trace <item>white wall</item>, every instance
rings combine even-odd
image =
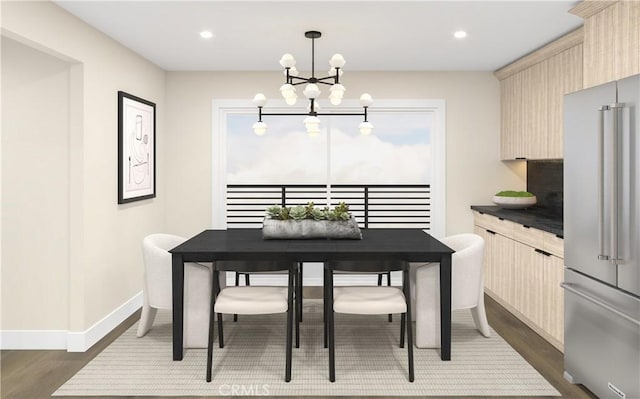
[[[63,330],[67,328],[67,318],[59,318],[59,309],[68,309],[69,213],[69,94],[70,64],[6,38],[2,38],[2,172],[2,225],[3,269],[11,272],[2,274],[2,287],[5,294],[10,293],[11,301],[4,301],[2,325],[18,325],[25,329],[49,328]],[[10,310],[16,304],[31,304],[28,312],[14,312]]]
[[[50,289],[68,296],[53,307],[45,319],[29,315],[42,306],[47,297],[35,287],[27,286],[28,278],[19,271],[25,253],[6,253],[7,247],[3,248],[2,265],[2,330],[63,328],[72,332],[84,332],[124,303],[138,295],[142,289],[142,269],[141,241],[144,235],[165,230],[165,153],[165,75],[164,71],[86,24],[51,2],[2,2],[2,35],[69,62],[69,115],[66,150],[56,141],[57,158],[53,170],[60,174],[66,167],[68,185],[44,186],[45,182],[35,183],[33,190],[41,190],[41,201],[19,203],[15,209],[3,209],[3,237],[10,234],[4,223],[5,215],[13,217],[30,212],[40,212],[40,224],[47,225],[56,223],[61,219],[68,219],[68,260],[64,260],[64,251],[56,254],[53,263],[64,273],[62,265],[66,263],[68,277],[64,283],[57,277],[49,281]],[[124,205],[117,205],[117,90],[122,90],[157,103],[157,198]],[[66,192],[69,217],[50,211],[47,195],[61,200]],[[3,166],[3,196],[21,171]],[[31,177],[52,167],[36,160],[29,168]],[[32,236],[10,237],[11,243],[28,249]],[[51,266],[51,262],[35,262],[31,267],[40,274]],[[27,104],[18,104],[14,115],[27,115],[30,111]],[[37,136],[43,132],[21,131],[22,137]],[[8,109],[17,105],[5,101],[2,108]],[[3,77],[3,98],[8,84]],[[46,152],[42,147],[38,147],[36,155]],[[28,130],[37,129],[35,120]],[[41,101],[50,100],[45,92]],[[3,147],[3,159],[8,152]],[[65,166],[64,151],[68,153]],[[32,246],[32,252],[41,249]],[[10,287],[4,281],[15,283]],[[10,244],[3,238],[3,245]],[[56,134],[62,139],[62,131]]]
[[[347,72],[341,81],[347,88],[346,98],[356,97],[363,92],[368,92],[376,99],[445,99],[447,112],[446,210],[446,234],[472,231],[472,216],[469,206],[473,204],[490,204],[493,193],[506,188],[525,189],[524,163],[504,163],[499,161],[500,117],[500,102],[499,81],[489,72]],[[211,226],[211,164],[217,161],[211,157],[211,99],[250,99],[258,92],[264,92],[270,98],[279,98],[278,89],[282,83],[282,74],[278,72],[167,72],[167,98],[168,162],[172,166],[167,174],[167,227],[169,231],[188,236]]]

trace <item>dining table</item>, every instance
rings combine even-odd
[[[183,360],[184,284],[184,262],[210,262],[236,260],[249,261],[314,262],[345,261],[365,261],[378,260],[417,262],[435,262],[441,264],[439,269],[441,332],[441,360],[446,361],[451,360],[451,257],[454,251],[422,229],[402,228],[374,228],[362,230],[362,239],[264,239],[260,228],[240,228],[223,230],[205,230],[172,249],[172,285],[173,361]]]

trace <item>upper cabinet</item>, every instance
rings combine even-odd
[[[640,1],[621,1],[617,2],[582,2],[569,12],[584,18],[584,87],[590,87],[640,73]]]
[[[562,159],[562,104],[564,95],[582,88],[582,29],[578,29],[535,52],[497,71],[496,75],[501,81],[501,108],[502,112],[501,137],[501,156],[502,160],[525,159]]]
[[[563,159],[563,101],[564,95],[581,89],[583,77],[582,71],[583,45],[577,45],[556,55],[551,57],[547,62],[548,79],[547,82],[547,114],[546,123],[548,136],[546,157],[552,159]]]

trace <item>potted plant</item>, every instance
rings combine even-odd
[[[348,205],[342,202],[337,205],[332,209],[328,207],[321,209],[314,206],[313,202],[309,202],[306,206],[297,206],[290,208],[275,205],[268,208],[263,224],[263,239],[311,239],[320,238],[343,239],[361,239],[362,235],[356,221],[349,211]]]
[[[516,191],[508,190],[506,191],[501,191],[494,195],[493,200],[494,203],[503,208],[512,209],[521,209],[530,207],[536,204],[537,200],[535,195],[529,192],[525,191]]]

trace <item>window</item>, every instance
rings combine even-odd
[[[312,199],[317,205],[352,199],[354,215],[364,224],[364,208],[354,199],[365,186],[379,197],[369,199],[370,203],[367,227],[394,226],[418,222],[411,215],[417,202],[414,198],[425,196],[414,187],[427,186],[428,218],[426,227],[436,236],[444,236],[444,116],[444,100],[379,100],[369,112],[369,119],[376,126],[371,136],[360,136],[357,127],[362,118],[347,116],[321,116],[322,128],[319,137],[308,137],[302,122],[304,116],[264,117],[269,129],[265,136],[256,136],[250,126],[256,121],[257,111],[247,102],[224,100],[213,102],[213,228],[260,223],[266,204],[280,203],[283,191],[287,186],[292,199],[302,204]],[[345,101],[341,107],[324,108],[320,112],[359,112],[355,105]],[[395,207],[398,224],[389,224],[389,216],[382,213],[385,202]],[[239,208],[238,204],[249,210],[254,219],[235,216],[234,209]],[[299,112],[300,106],[293,110],[283,104],[269,105],[269,110],[278,108],[276,112]],[[228,196],[227,185],[240,201]],[[249,193],[262,191],[254,200]],[[274,186],[261,188],[257,190],[256,185]],[[401,188],[399,195],[392,187]],[[306,189],[294,189],[302,184]],[[376,207],[382,211],[374,215]]]

